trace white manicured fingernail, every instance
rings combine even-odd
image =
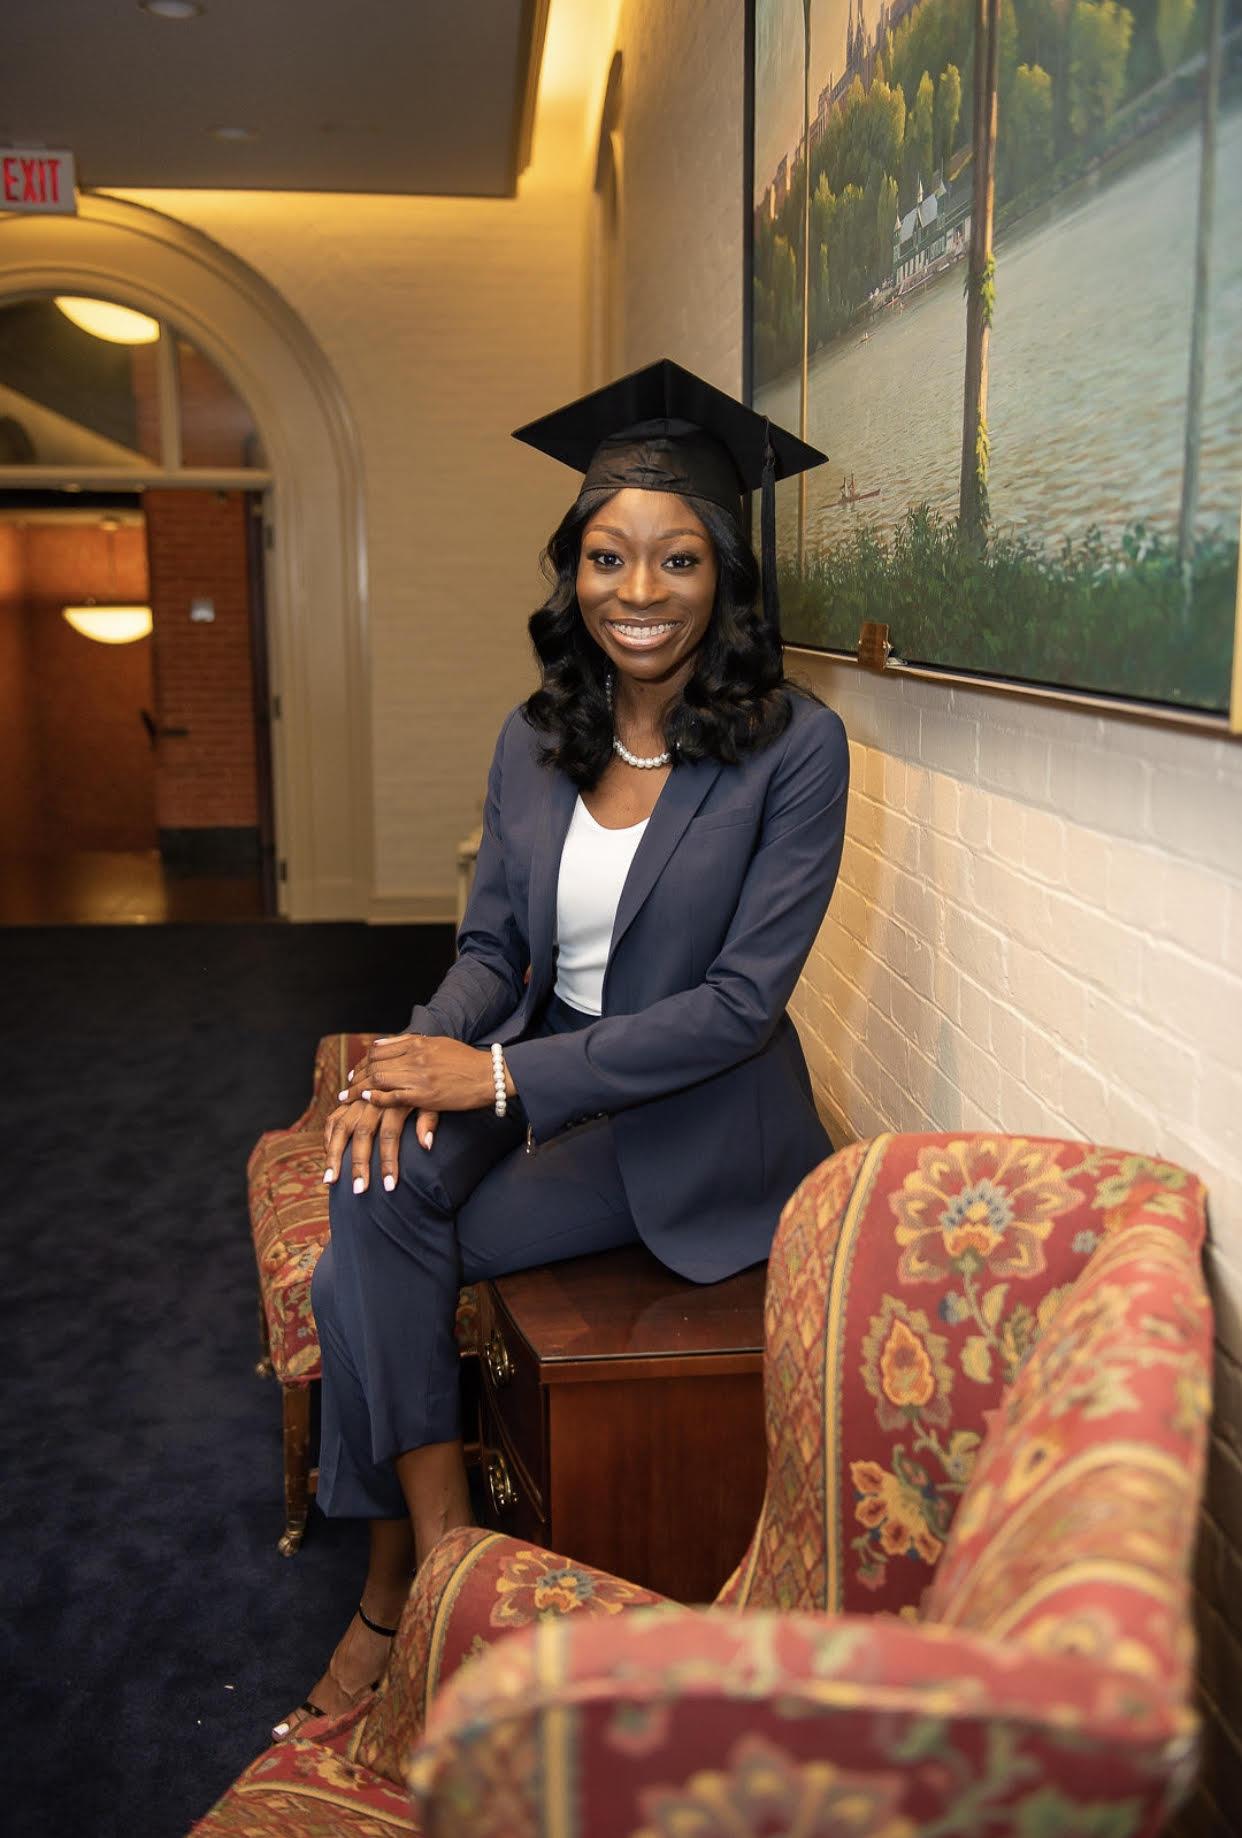
[[[338,1092],[338,1101],[343,1102],[348,1101],[350,1094],[347,1090],[342,1090]]]
[[[282,1740],[288,1735],[290,1727],[289,1722],[283,1722],[275,1725],[272,1734],[278,1740]]]
[[[396,1184],[396,1180],[394,1176],[390,1174],[386,1174],[383,1178],[383,1184],[385,1191],[392,1192],[395,1188]]]
[[[331,1183],[335,1178],[334,1174],[331,1168],[327,1168],[324,1173],[323,1178],[323,1183]]]
[[[364,1090],[361,1094],[363,1100],[369,1102],[371,1099],[371,1094],[370,1090]]]
[[[434,1132],[428,1131],[424,1139],[424,1145],[426,1150],[430,1151],[433,1145],[434,1139]]]
[[[360,1195],[365,1189],[365,1182],[363,1177],[356,1177],[353,1182],[353,1194]]]

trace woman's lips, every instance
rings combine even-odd
[[[646,650],[656,648],[667,640],[677,628],[677,622],[624,622],[608,620],[606,624],[610,633],[616,642],[625,648],[633,650]]]

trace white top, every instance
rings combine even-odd
[[[631,863],[650,819],[622,829],[607,829],[594,819],[579,796],[567,832],[559,869],[556,930],[558,949],[555,995],[578,1011],[599,1016],[602,1012],[602,988],[618,903]]]

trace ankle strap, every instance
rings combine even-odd
[[[398,1631],[396,1627],[386,1627],[378,1623],[368,1616],[360,1603],[357,1609],[358,1616],[365,1626],[379,1636],[390,1639],[394,1637]]]

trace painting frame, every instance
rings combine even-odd
[[[1219,737],[1242,734],[1242,568],[1235,565],[1232,587],[1231,636],[1227,689],[1220,706],[1206,707],[1130,693],[1100,684],[1046,681],[996,668],[967,667],[951,659],[904,659],[898,654],[899,632],[891,655],[872,647],[869,657],[865,645],[810,641],[793,626],[786,638],[788,649],[859,666],[870,664],[887,674],[908,676],[1131,719],[1135,718]],[[771,0],[744,0],[743,171],[742,387],[745,401],[762,410],[756,383],[756,165],[756,117],[759,104],[756,37],[758,9]],[[803,424],[802,432],[814,443],[817,428]],[[810,310],[804,306],[803,327],[810,327]],[[796,419],[778,416],[787,425],[798,428]],[[1242,501],[1238,506],[1238,530],[1242,534]],[[809,275],[802,282],[809,289]]]

